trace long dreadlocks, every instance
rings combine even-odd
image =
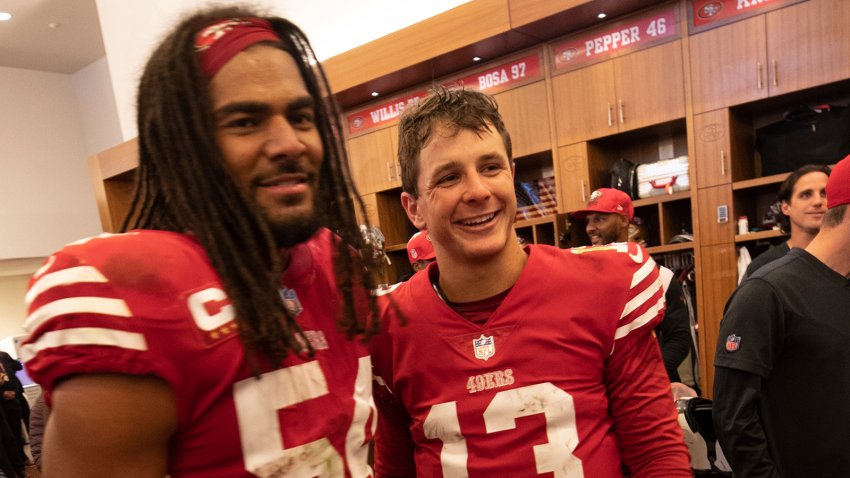
[[[139,228],[191,232],[205,249],[235,309],[241,338],[247,349],[278,363],[289,351],[299,352],[308,341],[303,340],[303,331],[282,304],[278,291],[282,268],[279,251],[271,232],[256,205],[246,197],[232,177],[215,139],[215,126],[208,79],[200,69],[194,48],[196,33],[218,20],[260,16],[241,8],[215,8],[194,15],[181,22],[155,51],[146,66],[138,91],[139,161],[135,194],[122,230]],[[331,239],[336,249],[335,266],[337,281],[344,305],[338,326],[351,338],[359,334],[371,335],[378,329],[377,321],[358,317],[354,304],[364,296],[373,318],[377,316],[374,301],[369,294],[374,276],[357,251],[366,250],[354,214],[354,207],[364,207],[351,182],[339,121],[339,112],[322,69],[304,34],[295,25],[281,18],[267,18],[296,63],[310,94],[317,99],[316,120],[324,148],[315,213],[320,215],[320,223],[336,233],[341,240]]]

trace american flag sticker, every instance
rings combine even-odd
[[[730,334],[727,338],[726,342],[725,347],[728,352],[734,352],[738,350],[741,342],[741,337],[734,334]]]

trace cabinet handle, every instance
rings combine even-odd
[[[725,153],[722,149],[720,152],[720,166],[721,176],[725,176],[726,174],[725,161]]]
[[[778,69],[777,60],[773,60],[772,62],[773,72],[773,76],[772,80],[773,86],[778,86]]]
[[[581,184],[581,192],[582,202],[585,203],[587,202],[586,187],[585,180],[582,179],[580,182]]]
[[[761,62],[757,62],[757,88],[762,90],[763,86],[762,71],[762,66]]]
[[[607,103],[608,124],[609,127],[613,126],[612,111],[612,106],[610,102]]]
[[[390,162],[386,162],[387,170],[387,178],[388,182],[393,180],[392,169],[392,163]]]
[[[625,123],[624,110],[624,103],[622,100],[618,100],[619,118],[621,124]]]

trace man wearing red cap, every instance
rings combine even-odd
[[[596,246],[619,242],[629,241],[629,227],[634,214],[634,206],[629,196],[621,190],[609,188],[599,188],[592,193],[585,209],[570,214],[577,219],[586,219],[586,231],[592,244]],[[656,329],[666,371],[671,382],[681,382],[677,369],[691,349],[691,338],[689,328],[689,320],[686,305],[683,301],[681,288],[672,271],[662,266],[658,266],[665,292],[666,307],[664,318]]]
[[[44,387],[51,412],[44,437],[43,474],[66,478],[135,477],[370,477],[367,454],[376,419],[371,397],[371,365],[367,349],[355,337],[369,331],[358,306],[370,303],[373,285],[356,279],[366,268],[358,251],[367,254],[350,199],[357,196],[348,179],[342,136],[327,82],[302,31],[282,18],[262,18],[244,9],[224,8],[199,13],[181,22],[154,52],[143,73],[138,95],[139,164],[136,193],[122,234],[108,234],[72,243],[50,257],[32,279],[26,298],[30,312],[24,327],[30,334],[22,349],[30,374]]]
[[[826,186],[827,208],[819,233],[805,249],[794,248],[783,257],[764,266],[739,286],[729,300],[721,325],[716,352],[713,413],[715,428],[723,450],[736,476],[755,477],[846,477],[850,471],[850,408],[846,405],[850,390],[850,279],[850,159],[848,155],[833,168]]]
[[[436,259],[434,248],[429,237],[425,229],[414,234],[407,243],[408,258],[411,265],[415,272],[425,269],[428,265]]]

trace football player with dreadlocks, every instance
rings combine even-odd
[[[106,234],[72,243],[50,257],[32,279],[27,296],[29,310],[23,354],[33,377],[44,387],[52,413],[45,433],[44,476],[113,477],[370,476],[366,450],[376,422],[371,396],[371,362],[360,338],[374,333],[375,324],[364,319],[372,306],[370,274],[357,251],[365,247],[354,216],[356,194],[350,181],[338,118],[326,79],[304,34],[293,23],[234,8],[215,8],[182,20],[154,51],[142,75],[138,98],[139,161],[136,190],[122,234]]]

